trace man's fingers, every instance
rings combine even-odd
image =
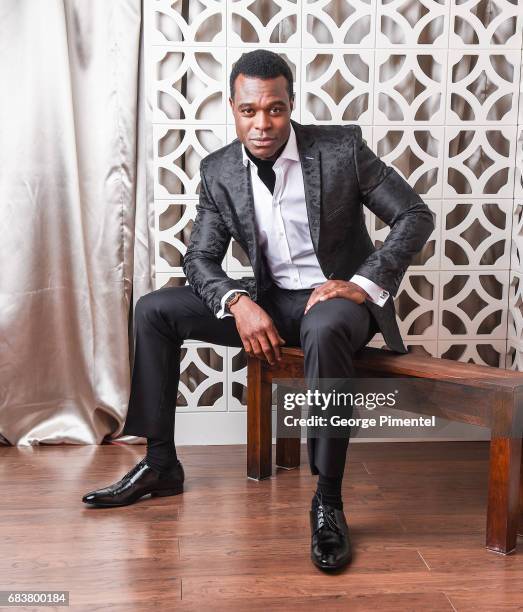
[[[351,300],[356,303],[360,304],[364,302],[368,296],[354,288],[356,285],[348,283],[344,284],[340,284],[342,281],[329,280],[320,287],[315,289],[310,296],[304,311],[304,315],[315,305],[319,302],[323,302],[336,297],[343,297]]]
[[[325,291],[320,294],[319,293],[317,298],[311,301],[311,302],[306,308],[304,312],[306,313],[310,308],[316,304],[316,303],[325,301],[334,297],[339,297],[339,293],[337,289],[333,291]]]
[[[253,355],[253,352],[252,347],[249,340],[246,338],[241,337],[243,338],[241,338],[245,352],[249,355]]]
[[[309,296],[308,301],[305,308],[305,312],[314,304],[316,300],[319,293],[319,292],[318,288],[315,288]]]
[[[333,291],[322,295],[319,301],[323,301],[337,297],[345,297],[359,304],[363,303],[365,300],[365,296],[361,293],[357,291],[351,291],[347,294],[341,296],[339,291]]]
[[[275,358],[279,361],[281,359],[280,342],[281,338],[277,332],[273,330],[270,330],[267,335],[272,346]]]
[[[365,301],[365,297],[361,293],[356,291],[352,291],[347,295],[340,295],[340,290],[333,290],[321,293],[318,298],[310,302],[305,309],[304,313],[307,313],[309,309],[317,303],[326,301],[326,300],[338,297],[345,297],[357,303],[362,303]]]
[[[255,356],[259,359],[264,359],[264,352],[259,342],[257,337],[254,337],[250,339],[250,340],[254,355]]]
[[[270,365],[274,365],[275,361],[275,357],[273,349],[272,344],[269,338],[266,334],[261,334],[257,337],[265,356]]]
[[[256,337],[251,338],[251,344],[253,347],[254,354],[258,359],[262,360],[266,360],[272,365],[274,361],[270,345],[268,341],[265,336],[259,335]]]
[[[286,343],[275,328],[266,332],[258,332],[257,335],[241,337],[244,349],[248,355],[264,360],[273,365],[277,362],[275,361],[281,357],[280,348],[280,343]]]
[[[316,298],[309,301],[305,309],[305,313],[318,302],[322,294],[320,294],[319,297]]]

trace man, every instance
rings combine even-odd
[[[242,55],[230,74],[231,105],[238,138],[201,161],[201,185],[197,215],[183,264],[189,286],[160,289],[142,297],[136,305],[136,349],[128,414],[123,433],[147,437],[147,456],[117,483],[85,495],[83,502],[106,506],[129,505],[144,495],[174,495],[183,492],[184,473],[176,454],[173,437],[181,345],[188,339],[244,348],[247,353],[274,364],[279,358],[282,344],[301,346],[304,350],[306,380],[354,378],[353,355],[380,329],[389,348],[400,353],[406,352],[398,330],[392,298],[414,254],[423,247],[434,227],[432,213],[394,168],[386,166],[366,145],[359,126],[303,126],[290,119],[294,102],[292,73],[283,59],[270,51],[258,50]],[[349,439],[318,437],[308,441],[311,470],[319,479],[310,509],[312,562],[326,571],[341,568],[351,560],[351,546],[340,493]],[[221,265],[232,236],[248,254],[255,278],[229,279]],[[376,251],[365,227],[362,202],[392,228],[382,248]]]

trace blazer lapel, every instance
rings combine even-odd
[[[258,239],[256,234],[254,200],[250,171],[249,166],[245,167],[242,161],[242,146],[240,141],[236,140],[232,149],[233,158],[231,164],[224,164],[224,168],[229,168],[231,172],[231,177],[221,177],[228,186],[234,186],[233,200],[239,223],[241,235],[245,236],[247,247],[249,251],[248,255],[253,269],[257,276],[260,259],[260,252]]]
[[[292,120],[291,121],[296,134],[297,145],[301,163],[304,183],[305,197],[311,237],[314,249],[317,255],[319,250],[320,221],[321,201],[321,157],[320,150],[315,145],[313,136],[301,125]]]

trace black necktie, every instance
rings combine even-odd
[[[273,167],[275,160],[264,160],[256,157],[245,147],[246,152],[248,156],[256,165],[258,169],[258,175],[267,187],[271,194],[275,193],[274,192],[275,182],[276,179],[275,174]]]

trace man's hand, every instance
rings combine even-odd
[[[285,340],[280,336],[271,318],[264,309],[257,304],[248,296],[244,294],[230,307],[230,312],[234,316],[237,328],[243,344],[244,348],[248,355],[267,360],[271,366],[281,359],[280,345],[285,344]]]
[[[313,290],[310,296],[304,311],[305,315],[312,306],[319,302],[332,298],[337,297],[342,297],[353,301],[359,304],[363,303],[370,295],[358,285],[350,281],[338,280],[329,280]]]

